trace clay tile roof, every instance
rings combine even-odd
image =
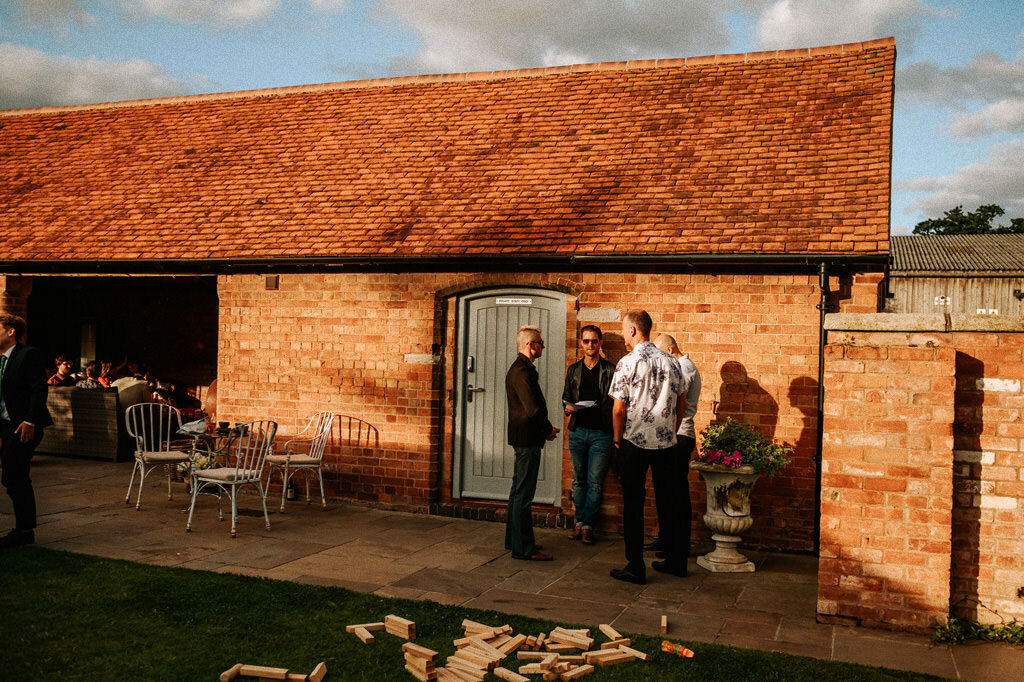
[[[888,250],[890,152],[895,45],[892,38],[864,43],[751,54],[367,81],[101,105],[0,112],[0,233],[6,262],[86,260],[419,257],[439,259],[490,256],[697,254],[885,254]]]
[[[890,270],[893,274],[952,273],[1024,273],[1024,234],[1002,234],[952,235],[920,235],[892,237],[892,264]]]

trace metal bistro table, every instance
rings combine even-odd
[[[241,430],[237,424],[235,427],[219,428],[209,432],[198,433],[191,431],[179,430],[179,434],[192,438],[192,444],[190,450],[190,480],[187,490],[191,493],[191,474],[197,471],[197,460],[199,456],[206,457],[208,464],[201,469],[223,466],[230,466],[231,460],[231,449],[241,432]],[[219,497],[219,487],[216,492],[212,491],[199,493]],[[182,513],[188,513],[189,509],[185,508]]]

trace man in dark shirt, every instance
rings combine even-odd
[[[612,445],[611,411],[613,400],[608,394],[616,365],[600,356],[603,333],[597,325],[587,325],[581,328],[580,342],[584,357],[568,368],[562,397],[566,415],[570,415],[569,429],[569,445],[573,469],[572,495],[575,512],[575,527],[570,536],[570,540],[581,540],[583,544],[590,545],[594,542],[594,526],[601,502],[604,482],[610,460]],[[593,402],[592,406],[576,407],[580,403]]]
[[[538,372],[532,363],[543,354],[544,344],[539,328],[524,325],[518,332],[516,339],[519,354],[506,374],[506,394],[508,406],[508,443],[513,446],[515,455],[514,474],[508,501],[505,546],[516,560],[549,561],[554,557],[541,551],[535,540],[532,521],[532,503],[536,488],[542,449],[545,441],[554,440],[559,432],[548,420],[546,403],[539,383]]]

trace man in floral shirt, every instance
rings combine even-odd
[[[623,317],[622,335],[629,353],[620,360],[616,368],[609,393],[613,400],[613,446],[623,493],[623,525],[627,566],[623,569],[612,569],[610,575],[616,579],[638,584],[646,583],[646,566],[643,559],[644,511],[646,476],[649,466],[655,478],[670,476],[672,459],[675,455],[676,433],[685,413],[686,401],[679,398],[685,389],[680,366],[673,356],[657,348],[649,339],[653,324],[649,314],[641,310],[631,310]],[[681,576],[686,575],[686,565],[679,544],[679,514],[668,514],[670,527],[662,530],[672,540],[666,548],[666,560],[651,563],[655,570]]]

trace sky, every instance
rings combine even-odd
[[[379,77],[523,68],[634,59],[670,58],[828,45],[894,36],[898,54],[892,176],[892,234],[909,234],[916,223],[962,204],[965,210],[996,203],[1007,210],[1000,223],[1024,215],[1024,3],[1019,0],[35,0],[1,0],[0,5],[0,109],[80,104],[323,83]]]

